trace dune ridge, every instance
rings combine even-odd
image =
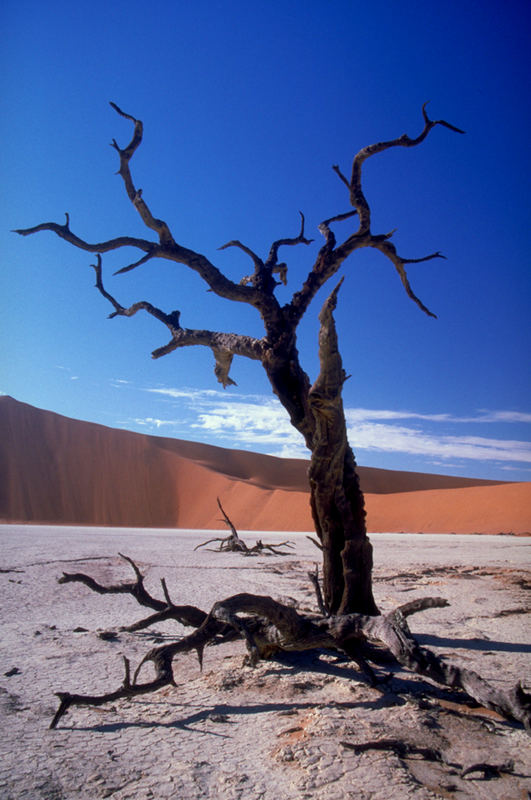
[[[227,511],[241,530],[312,531],[306,473],[308,462],[301,459],[285,459],[180,440],[154,436],[106,427],[98,424],[75,420],[2,396],[0,402],[0,517],[3,521],[93,525],[223,529],[214,498],[221,497]],[[528,533],[531,529],[531,483],[508,483],[359,467],[360,478],[366,497],[369,530],[393,532]]]

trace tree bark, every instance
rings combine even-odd
[[[299,613],[295,608],[276,601],[270,597],[241,593],[216,602],[208,614],[192,606],[173,606],[164,581],[165,603],[152,597],[143,587],[143,576],[135,563],[127,557],[135,572],[136,582],[104,587],[85,574],[63,575],[59,582],[77,581],[100,593],[130,593],[140,604],[165,609],[123,630],[139,630],[163,619],[173,619],[195,628],[193,632],[177,640],[153,648],[145,655],[132,676],[128,659],[124,658],[124,678],[120,687],[113,691],[98,695],[57,692],[60,704],[49,727],[54,728],[69,708],[79,706],[98,706],[121,699],[154,692],[167,685],[175,685],[173,662],[178,655],[195,650],[202,668],[204,648],[209,644],[239,637],[245,640],[249,661],[252,665],[281,651],[302,651],[322,648],[340,650],[358,663],[364,676],[373,682],[376,676],[364,659],[360,644],[377,641],[384,644],[401,665],[444,686],[462,690],[481,705],[494,710],[507,719],[519,721],[531,733],[531,697],[519,683],[507,693],[492,686],[474,671],[447,662],[432,652],[419,646],[408,627],[407,617],[426,609],[445,607],[449,603],[443,598],[418,598],[384,615],[349,614],[322,616]],[[138,679],[143,666],[150,661],[155,671],[155,677],[142,683]]]
[[[342,386],[347,378],[342,365],[333,313],[336,306],[340,282],[325,303],[320,314],[319,355],[321,366],[320,375],[310,390],[309,402],[316,423],[309,472],[312,514],[316,530],[323,547],[323,579],[324,602],[330,614],[362,613],[373,616],[379,614],[372,592],[372,546],[367,536],[365,507],[353,453],[348,441],[342,398]]]
[[[319,316],[320,325],[319,344],[320,373],[313,386],[300,366],[294,340],[290,348],[290,358],[266,357],[263,362],[274,392],[290,416],[291,422],[303,436],[311,454],[309,476],[311,509],[316,532],[322,546],[323,558],[323,596],[325,608],[329,614],[361,613],[374,616],[379,613],[372,592],[372,546],[367,536],[365,507],[353,453],[348,441],[342,398],[342,388],[347,377],[343,369],[333,313],[336,307],[341,280],[325,302]],[[287,330],[270,335],[272,353],[279,339],[285,343],[289,333],[289,325],[285,324]]]

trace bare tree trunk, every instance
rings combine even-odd
[[[319,316],[320,323],[319,344],[320,373],[313,386],[300,366],[295,343],[290,347],[288,359],[272,356],[263,362],[275,393],[288,412],[292,423],[304,437],[307,446],[311,453],[309,472],[311,510],[316,532],[322,546],[323,558],[323,591],[325,607],[330,614],[359,613],[376,616],[379,612],[372,593],[372,546],[367,536],[364,499],[356,469],[356,462],[348,440],[342,398],[342,388],[347,377],[343,369],[333,313],[336,307],[341,280],[324,304]],[[286,341],[289,331],[276,331],[271,341]]]
[[[309,473],[310,477],[312,514],[316,531],[323,548],[323,591],[325,606],[330,614],[362,613],[368,615],[379,614],[372,592],[372,546],[367,536],[366,530],[364,500],[355,468],[355,460],[345,436],[345,441],[338,449],[342,456],[331,450],[323,454],[316,451],[312,455]]]
[[[309,401],[316,422],[309,473],[312,514],[316,530],[323,547],[323,585],[324,601],[329,613],[334,614],[360,613],[374,615],[379,613],[372,592],[372,546],[367,536],[364,499],[356,469],[356,462],[348,440],[342,398],[342,387],[347,377],[343,369],[333,314],[341,281],[325,303],[320,314],[319,355],[321,367],[320,375],[310,390]]]

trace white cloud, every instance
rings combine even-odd
[[[430,414],[407,411],[385,410],[357,408],[345,409],[346,422],[361,422],[367,420],[382,420],[415,419],[433,422],[450,423],[476,423],[480,424],[491,423],[531,423],[531,413],[511,411],[495,411],[479,410],[474,416],[454,416],[448,413]]]
[[[368,420],[387,420],[410,419],[417,419],[438,422],[446,422],[451,420],[450,414],[425,414],[414,412],[377,409],[353,408],[345,408],[345,416],[348,423],[359,423]]]
[[[349,438],[355,451],[372,451],[409,454],[434,461],[443,459],[446,465],[451,458],[481,461],[531,463],[531,443],[524,441],[471,435],[470,424],[531,423],[531,415],[524,412],[479,410],[469,416],[454,416],[448,413],[434,414],[405,410],[345,408]],[[148,388],[149,392],[170,398],[180,407],[186,407],[186,427],[207,433],[210,437],[229,447],[259,449],[275,455],[305,458],[309,456],[301,436],[292,426],[286,412],[276,399],[268,397],[189,388]],[[183,425],[183,421],[146,418],[142,424],[158,427]],[[454,430],[462,426],[468,426],[462,436]]]
[[[379,423],[362,423],[354,427],[350,426],[348,430],[350,441],[355,450],[367,450],[387,452],[399,452],[428,457],[449,459],[454,458],[478,460],[531,462],[531,444],[527,442],[480,437],[448,435],[439,435],[404,426],[387,425]]]
[[[246,445],[259,445],[263,447],[279,446],[284,449],[299,452],[302,446],[302,437],[292,426],[286,413],[278,402],[268,399],[260,403],[226,401],[221,403],[218,402],[197,414],[197,422],[191,424],[192,428],[205,430]]]
[[[217,390],[211,390],[187,388],[149,388],[144,391],[170,397],[176,399],[185,399],[192,400],[222,396],[222,393]],[[241,395],[233,395],[231,396],[236,397]]]
[[[531,413],[518,412],[514,411],[496,411],[498,412],[480,411],[481,416],[474,420],[469,421],[488,422],[517,423],[531,423]]]
[[[163,419],[152,417],[145,417],[141,418],[137,417],[135,418],[130,418],[125,420],[121,420],[117,423],[122,427],[129,428],[133,425],[138,427],[145,428],[150,432],[158,431],[162,428],[170,429],[166,435],[174,435],[178,432],[183,433],[182,427],[183,429],[182,419]]]

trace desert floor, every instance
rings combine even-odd
[[[112,797],[116,800],[154,798],[248,798],[268,800],[332,799],[383,800],[410,798],[492,798],[526,800],[531,789],[529,738],[522,728],[463,701],[461,697],[393,667],[391,679],[378,690],[365,685],[355,667],[332,653],[293,655],[252,668],[242,665],[244,644],[207,648],[202,674],[193,656],[182,657],[175,665],[177,687],[102,708],[72,708],[54,732],[47,729],[56,707],[55,691],[102,692],[119,687],[123,678],[122,654],[136,664],[154,643],[184,631],[171,624],[134,634],[120,633],[112,640],[102,640],[97,632],[115,629],[147,615],[130,596],[94,594],[80,584],[57,585],[61,571],[86,572],[103,584],[132,579],[131,567],[118,556],[119,551],[135,559],[145,574],[147,587],[161,597],[160,578],[165,575],[173,602],[208,608],[216,600],[244,590],[291,600],[307,610],[315,606],[307,575],[320,553],[303,534],[262,534],[263,541],[276,542],[289,538],[296,544],[288,557],[251,557],[193,549],[209,532],[0,525],[0,562],[2,641],[0,680],[1,759],[0,796],[3,800]],[[420,596],[444,596],[451,607],[423,612],[410,618],[411,628],[423,644],[479,672],[497,685],[509,688],[520,679],[531,685],[529,629],[525,615],[531,553],[531,539],[505,536],[473,536],[372,534],[375,551],[375,592],[382,611]],[[344,745],[384,739],[392,738],[441,751],[448,764],[376,749],[358,753]],[[477,771],[461,777],[461,768],[482,762],[497,766],[512,760],[506,771]],[[241,534],[252,543],[259,534]]]

